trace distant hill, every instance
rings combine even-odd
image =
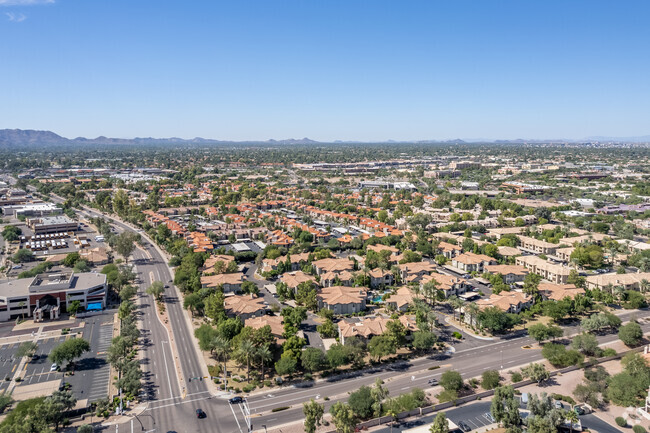
[[[0,129],[0,149],[46,149],[50,147],[75,147],[107,145],[123,146],[146,145],[254,145],[258,146],[271,145],[307,145],[324,143],[307,138],[297,139],[292,138],[279,140],[273,139],[265,141],[259,140],[243,141],[237,142],[233,141],[209,139],[198,137],[186,139],[176,137],[166,138],[140,137],[130,139],[103,137],[90,138],[80,137],[69,139],[50,131],[10,129]],[[631,143],[650,143],[650,136],[640,136],[636,137],[588,137],[583,140],[568,140],[556,139],[550,140],[528,139],[500,140],[467,139],[435,140],[421,140],[415,142],[422,144],[458,144],[499,143],[511,145],[529,143],[571,143],[602,142]],[[397,145],[414,142],[391,140],[372,142],[378,144],[384,143]],[[361,144],[367,144],[368,142],[338,140],[334,143]]]
[[[2,129],[0,132],[0,148],[23,148],[28,149],[40,147],[78,146],[109,145],[134,145],[157,144],[234,144],[238,142],[209,139],[198,137],[190,139],[184,139],[176,137],[166,138],[138,137],[131,139],[113,138],[102,136],[95,138],[78,137],[73,139],[69,139],[58,135],[50,131],[11,129]],[[314,144],[318,142],[305,137],[301,139],[292,139],[276,140],[272,139],[265,142],[261,141],[251,141],[245,143],[262,143],[294,145],[297,144]]]
[[[43,144],[65,144],[70,141],[66,138],[62,137],[50,131],[23,130],[17,129],[5,129],[0,131],[0,146],[4,147],[11,146],[21,146],[19,145],[29,146]]]

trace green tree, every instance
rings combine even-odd
[[[376,358],[378,362],[381,362],[381,358],[387,356],[396,352],[395,339],[382,335],[377,336],[373,336],[368,344],[368,349],[369,353],[372,357]]]
[[[161,281],[155,281],[147,288],[146,293],[154,297],[157,301],[161,301],[162,300],[162,296],[165,290],[164,285]]]
[[[432,349],[435,345],[437,341],[437,336],[435,333],[427,331],[417,331],[413,333],[413,339],[412,344],[415,349],[419,351],[425,352]]]
[[[91,425],[87,424],[83,424],[77,428],[77,433],[93,433],[94,431],[93,427]]]
[[[64,259],[62,263],[63,263],[64,266],[69,267],[74,267],[77,261],[78,261],[82,258],[78,252],[72,252],[74,253],[69,253]]]
[[[352,409],[348,404],[341,402],[336,402],[330,409],[330,413],[337,432],[338,433],[353,433],[357,423],[357,419]]]
[[[587,355],[591,356],[596,354],[598,350],[598,341],[594,335],[586,333],[581,334],[577,335],[572,338],[571,347]]]
[[[373,414],[373,401],[370,387],[366,386],[361,386],[359,389],[351,393],[348,399],[348,403],[357,418],[364,419],[369,419]]]
[[[2,237],[8,242],[13,242],[19,239],[22,234],[22,230],[19,227],[15,226],[7,226],[3,229],[2,233]]]
[[[546,369],[543,364],[539,363],[532,363],[521,370],[522,374],[526,377],[541,384],[544,381],[550,379],[550,373]]]
[[[68,340],[67,340],[55,347],[51,352],[49,356],[52,361],[60,365],[64,362],[70,362],[79,357],[84,353],[90,350],[90,345],[88,341],[80,338],[73,338]]]
[[[538,296],[539,292],[538,286],[542,278],[538,274],[529,273],[524,277],[524,281],[523,292],[528,295],[534,297]]]
[[[225,309],[224,304],[224,293],[220,290],[216,290],[207,297],[204,302],[205,306],[205,315],[216,323],[226,319]]]
[[[321,349],[312,347],[307,347],[301,354],[301,363],[303,367],[306,371],[313,372],[320,371],[325,363],[325,355]]]
[[[499,384],[501,379],[499,372],[496,370],[487,370],[482,373],[481,385],[484,389],[488,390],[496,388]]]
[[[452,370],[448,370],[442,374],[440,381],[440,385],[447,391],[452,391],[459,392],[463,386],[464,382],[461,375],[456,371]]]
[[[12,257],[12,261],[16,263],[20,263],[29,262],[34,260],[34,255],[31,250],[23,249],[19,249]]]
[[[129,285],[122,288],[119,293],[119,298],[120,296],[121,301],[127,301],[132,299],[137,293],[137,288]]]
[[[640,326],[637,322],[632,321],[627,324],[620,327],[618,335],[619,339],[625,344],[630,347],[636,346],[642,341],[643,337],[643,332]]]
[[[115,251],[123,257],[128,264],[128,259],[135,249],[136,245],[135,245],[137,234],[132,232],[125,231],[116,236],[114,240],[114,247]]]
[[[321,425],[324,413],[324,406],[311,399],[309,402],[303,402],[303,413],[305,417],[304,426],[306,433],[315,433],[317,427]]]
[[[340,366],[344,365],[350,362],[350,350],[345,346],[337,343],[332,345],[331,345],[326,354],[327,361],[330,367],[335,369]]]
[[[278,375],[282,376],[287,375],[291,376],[296,370],[297,362],[295,358],[289,357],[280,357],[282,358],[275,363],[275,369]]]
[[[331,319],[327,319],[323,324],[317,326],[317,330],[322,338],[335,338],[338,334],[338,330]],[[323,310],[326,311],[332,311],[330,310]]]
[[[49,424],[53,424],[58,432],[59,426],[64,419],[65,413],[73,408],[78,401],[71,391],[60,391],[58,390],[53,392],[51,396],[47,397],[39,408],[38,413],[44,417]]]

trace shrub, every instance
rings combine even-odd
[[[633,432],[636,433],[646,433],[646,429],[643,426],[639,425],[634,425],[633,428]]]
[[[289,406],[285,406],[281,407],[274,408],[270,411],[273,413],[282,411],[286,410],[290,408]]]
[[[518,372],[515,372],[511,373],[511,379],[513,383],[521,382],[523,379],[522,374]]]
[[[572,405],[572,406],[576,404],[575,400],[572,397],[559,394],[555,393],[554,392],[551,396],[552,399],[557,400],[561,400],[566,402]]]
[[[243,392],[244,392],[248,393],[252,391],[257,387],[253,384],[248,384],[243,387]]]
[[[428,370],[434,370],[439,368],[441,367],[437,365],[435,366],[429,367]]]
[[[456,391],[450,390],[446,390],[437,395],[437,397],[440,403],[449,402],[449,401],[454,402],[458,399],[458,394]]]
[[[615,420],[616,424],[621,427],[625,427],[627,424],[626,420],[622,417],[618,416],[620,417],[616,417]]]
[[[481,385],[484,389],[488,390],[496,388],[499,384],[501,378],[497,370],[487,370],[483,372],[482,377]]]
[[[614,356],[617,354],[616,350],[612,348],[607,348],[603,351],[602,355],[603,357],[607,357]]]
[[[462,340],[462,334],[460,332],[456,331],[455,330],[452,334],[453,337],[460,340],[461,338]]]

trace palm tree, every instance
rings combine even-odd
[[[265,373],[264,369],[265,363],[272,360],[273,359],[273,355],[271,351],[269,350],[268,346],[265,345],[258,348],[256,354],[260,361],[261,365],[261,376],[263,381],[265,377]]]
[[[452,312],[454,320],[455,320],[455,316],[456,310],[461,308],[464,303],[464,301],[457,296],[453,295],[448,298],[448,302],[452,308]]]
[[[467,304],[464,309],[466,315],[469,315],[470,319],[470,324],[472,328],[474,328],[476,323],[476,319],[480,311],[480,309],[476,303],[472,302],[472,303]]]
[[[252,342],[248,340],[242,340],[235,354],[238,359],[245,362],[247,367],[247,381],[251,380],[250,379],[250,363],[251,359],[255,356],[256,348]]]
[[[213,345],[214,351],[217,356],[217,358],[223,362],[223,367],[224,383],[225,389],[227,392],[227,361],[230,355],[231,351],[230,342],[226,339],[222,337],[218,336],[213,341]]]
[[[644,293],[650,288],[650,281],[649,281],[646,279],[642,279],[640,282],[640,290],[643,294]]]
[[[573,431],[573,424],[578,422],[579,418],[577,413],[573,410],[569,410],[568,412],[567,410],[565,417],[568,422],[569,422],[570,426],[570,432],[572,433]]]

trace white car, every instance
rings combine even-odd
[[[50,372],[58,371],[59,367],[56,363],[54,363],[51,365]]]

